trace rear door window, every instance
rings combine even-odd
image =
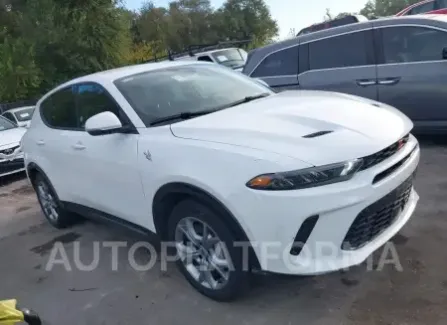
[[[251,77],[266,77],[279,76],[298,75],[298,45],[290,48],[280,50],[269,55],[261,62],[251,75]]]
[[[77,120],[75,94],[72,87],[67,87],[69,88],[62,89],[51,95],[41,103],[41,114],[44,121],[47,125],[54,128],[69,129],[77,129],[78,125]]]
[[[374,51],[372,37],[372,30],[356,32],[324,39],[309,43],[309,55],[310,69],[313,70],[362,66],[369,65],[374,63],[371,56]]]

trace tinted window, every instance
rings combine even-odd
[[[408,15],[414,15],[428,12],[434,10],[434,2],[430,2],[428,3],[422,4],[411,9]]]
[[[119,110],[117,105],[111,98],[104,88],[99,85],[95,84],[82,84],[78,86],[78,104],[79,124],[81,128],[84,128],[85,123],[87,119],[99,113],[109,111],[113,113],[119,117]]]
[[[290,48],[281,50],[272,54],[271,54],[264,59],[251,75],[253,77],[266,77],[271,76],[292,75],[296,75],[298,72],[298,46]]]
[[[151,122],[159,118],[170,116],[185,112],[200,112],[206,110],[222,109],[249,96],[254,96],[264,93],[272,93],[269,89],[261,85],[244,75],[217,64],[213,65],[192,65],[149,71],[119,79],[114,82],[117,87],[135,110],[146,126],[150,126]]]
[[[443,48],[447,47],[447,33],[433,29],[421,27],[391,27],[389,28],[383,28],[382,31],[384,54],[384,59],[385,63],[393,63],[410,62],[443,60],[442,54]]]
[[[357,32],[329,38],[309,43],[309,53],[310,69],[324,69],[344,67],[349,67],[367,65],[369,64],[368,56],[367,54],[370,50],[368,42],[371,42],[370,33],[364,32]]]
[[[70,87],[62,90],[58,91],[46,99],[44,101],[41,105],[41,111],[42,117],[47,124],[52,127],[59,128],[65,128],[72,129],[77,128],[76,110],[75,101],[75,95],[72,90],[72,87]]]

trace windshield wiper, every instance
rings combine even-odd
[[[150,124],[150,126],[156,125],[165,122],[176,120],[184,120],[208,114],[217,111],[214,109],[212,110],[206,110],[195,112],[183,112],[176,114],[164,117],[161,117],[153,120]]]
[[[261,93],[261,94],[250,96],[248,96],[242,99],[231,103],[224,106],[223,108],[227,108],[232,107],[255,100],[266,97],[272,95],[269,93]]]

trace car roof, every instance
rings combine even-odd
[[[6,110],[3,114],[7,112],[11,112],[12,113],[26,109],[35,108],[35,106],[33,105],[29,106],[26,106],[18,107]]]
[[[393,16],[389,17],[361,22],[325,29],[323,30],[297,36],[296,37],[271,44],[253,50],[250,55],[243,72],[250,75],[261,62],[266,57],[270,54],[285,48],[297,46],[301,43],[305,43],[328,37],[336,36],[336,35],[358,31],[376,26],[386,25],[417,24],[421,24],[429,22],[433,22],[433,26],[447,28],[445,24],[447,21],[447,15],[437,14],[419,14],[421,15],[403,16],[397,17]]]

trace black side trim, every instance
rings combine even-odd
[[[140,234],[144,236],[156,237],[155,233],[145,228],[123,219],[106,213],[95,209],[74,203],[65,201],[61,201],[65,209],[71,212],[76,213],[84,217],[102,222],[110,223],[129,230]]]
[[[302,250],[303,247],[307,241],[317,222],[320,216],[316,215],[314,216],[308,217],[302,224],[294,240],[294,242],[293,246],[290,251],[290,255],[298,256]]]

